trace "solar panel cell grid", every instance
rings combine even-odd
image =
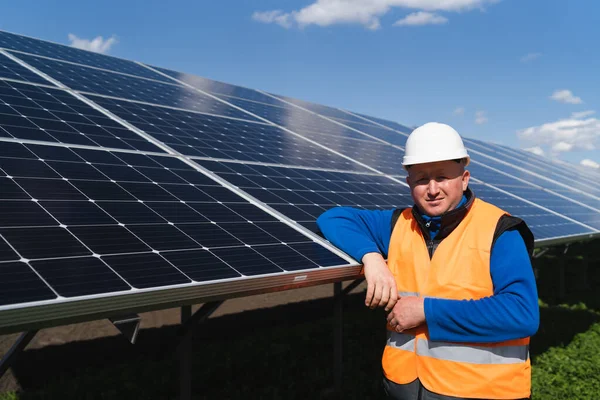
[[[383,173],[390,174],[402,174],[404,171],[402,164],[403,151],[390,146],[387,144],[370,141],[358,140],[343,137],[311,133],[304,131],[302,135],[322,144],[333,150],[378,170]]]
[[[350,121],[359,122],[364,121],[359,118],[355,116],[340,110],[330,107],[301,100],[278,95],[276,96],[284,101],[295,104],[301,107],[324,116]]]
[[[89,96],[96,102],[123,119],[182,154],[190,156],[253,161],[257,162],[355,170],[365,169],[353,162],[335,155],[316,145],[274,126],[213,116],[118,100]]]
[[[560,199],[567,203],[571,203],[575,205],[575,201],[586,204],[600,211],[600,200],[594,199],[582,193],[570,190],[553,182],[544,180],[537,178],[523,170],[518,169],[484,157],[477,157],[478,162],[469,167],[482,180],[491,184],[517,185],[531,187],[528,183],[538,186],[560,193],[566,193],[567,199]],[[550,197],[559,197],[554,195],[549,194]]]
[[[5,241],[0,242],[0,272],[6,263],[23,257],[31,261],[23,266],[41,275],[60,296],[69,297],[186,283],[196,279],[219,279],[238,276],[240,271],[245,274],[260,274],[285,271],[268,260],[269,251],[265,251],[266,258],[247,246],[264,245],[280,246],[284,254],[290,254],[286,243],[311,243],[310,239],[272,217],[181,161],[174,158],[110,152],[98,150],[58,148],[54,150],[46,146],[0,142],[0,165],[2,192],[0,196],[0,235],[15,248],[15,253]],[[253,262],[238,269],[218,257],[217,252],[229,256],[251,254]],[[190,263],[191,254],[201,255],[194,271]],[[319,268],[315,262],[304,260],[303,269]],[[171,260],[187,260],[182,270]],[[67,179],[62,172],[81,171]],[[205,270],[200,261],[215,261]],[[301,268],[300,263],[288,263],[293,270]],[[178,174],[195,177],[193,184]],[[338,265],[347,265],[343,259],[334,256]],[[13,300],[18,303],[24,295],[15,294]],[[34,152],[45,155],[48,159],[40,160]],[[168,183],[154,182],[157,177]],[[179,197],[180,192],[186,195],[186,200]],[[192,271],[191,276],[183,271]]]
[[[263,94],[255,90],[229,84],[185,73],[178,72],[160,67],[150,66],[152,68],[168,75],[178,80],[201,90],[215,94],[219,94],[227,96],[239,97],[252,100],[266,103],[281,104],[281,102],[269,96]]]
[[[62,90],[46,88],[6,81],[0,81],[0,136],[10,138],[81,145],[107,147],[132,150],[138,150],[156,152],[163,152],[162,150],[130,130]]]
[[[134,62],[104,55],[67,46],[44,41],[6,32],[0,31],[0,48],[5,48],[58,59],[106,69],[118,72],[125,73],[158,80],[166,80],[168,79]]]
[[[545,239],[571,235],[591,233],[592,230],[558,215],[549,212],[541,208],[499,191],[472,180],[470,186],[477,196],[500,207],[512,215],[519,217],[525,220],[532,231],[536,239]]]
[[[0,53],[0,78],[4,78],[17,80],[41,84],[50,85],[55,86],[47,80],[43,78],[37,74],[24,67]]]
[[[379,139],[383,140],[394,145],[405,147],[408,136],[395,131],[389,130],[378,126],[361,124],[357,123],[349,122],[342,122],[346,125],[367,134]]]
[[[310,229],[315,229],[314,219],[328,208],[339,205],[367,208],[391,208],[412,205],[407,187],[394,182],[383,176],[353,174],[349,173],[254,165],[208,161],[198,161],[198,163],[213,171],[226,180],[238,185],[243,190],[295,221]]]
[[[551,189],[565,191],[583,200],[584,202],[592,200],[592,195],[600,199],[600,188],[589,184],[596,179],[581,173],[573,166],[559,165],[548,159],[541,159],[536,155],[531,153],[503,147],[492,143],[486,143],[472,139],[466,139],[467,144],[477,151],[525,170],[519,172],[519,177]],[[570,189],[582,190],[584,195],[575,191]]]
[[[5,263],[0,263],[0,306],[9,304],[30,302],[55,299],[57,296],[30,267],[28,264],[21,262],[9,262]]]
[[[187,87],[159,82],[86,67],[80,66],[28,55],[16,54],[20,59],[72,89],[82,92],[122,98],[186,109],[207,113],[251,120],[256,120],[246,113],[236,109]]]
[[[329,135],[355,138],[364,140],[377,141],[360,133],[349,129],[343,126],[319,117],[309,112],[294,106],[280,102],[276,105],[265,104],[238,98],[219,97],[256,115],[260,116],[278,125],[289,129],[299,134],[310,133],[319,133]]]
[[[414,129],[396,122],[380,118],[370,116],[358,113],[352,112],[356,115],[363,118],[360,119],[362,123],[368,122],[366,123],[372,122],[377,123],[406,134],[410,134],[412,131]],[[364,117],[366,121],[363,119]]]

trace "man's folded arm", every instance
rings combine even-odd
[[[539,309],[536,283],[530,259],[524,241],[517,230],[509,230],[500,235],[493,247],[490,262],[490,271],[495,292],[492,296],[476,300],[453,300],[426,298],[424,302],[426,320],[431,340],[439,341],[492,343],[532,336],[537,331],[539,324]]]

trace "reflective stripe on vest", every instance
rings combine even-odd
[[[387,332],[387,345],[397,349],[408,351],[415,351],[415,336],[413,335],[388,331]]]
[[[417,355],[431,357],[441,360],[470,363],[475,364],[511,364],[522,363],[528,360],[529,356],[529,350],[527,345],[523,345],[492,347],[470,345],[466,346],[461,344],[435,341],[429,341],[425,339],[419,339],[417,343]]]
[[[409,292],[399,291],[398,294],[399,296],[408,297],[419,297],[419,293],[417,292]]]

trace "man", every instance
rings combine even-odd
[[[366,306],[386,308],[388,337],[383,355],[384,388],[389,398],[401,400],[442,399],[520,399],[530,397],[531,373],[529,354],[529,339],[539,328],[539,311],[536,285],[530,259],[534,237],[524,222],[477,198],[468,187],[470,173],[465,169],[470,160],[459,134],[447,124],[428,123],[413,131],[407,140],[403,165],[408,173],[407,180],[415,206],[402,210],[373,211],[341,207],[331,209],[320,216],[317,222],[326,239],[363,263],[367,283]]]

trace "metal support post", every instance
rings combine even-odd
[[[22,333],[12,346],[0,361],[0,378],[4,375],[18,356],[21,353],[34,337],[38,331],[35,330]]]
[[[337,281],[334,285],[334,392],[339,395],[341,395],[342,391],[343,361],[343,303],[344,297],[342,293],[342,283]]]
[[[588,265],[589,267],[588,259],[584,257],[582,261],[582,271],[583,289],[585,290],[589,290],[590,286],[588,280]]]
[[[539,269],[538,262],[534,261],[540,258],[547,252],[549,251],[549,248],[544,248],[539,251],[533,254],[532,259],[533,257],[532,263],[534,271],[534,274],[536,281],[539,277]]]
[[[180,375],[180,400],[191,400],[191,381],[192,359],[192,329],[189,329],[181,339],[178,348]],[[191,305],[181,307],[181,323],[183,327],[191,317]]]
[[[565,271],[566,257],[569,247],[568,243],[564,248],[563,255],[559,261],[559,291],[558,295],[560,300],[564,300],[566,296],[566,275]]]
[[[181,307],[181,325],[176,334],[180,339],[177,351],[179,359],[180,379],[180,400],[191,400],[192,390],[191,391],[192,373],[193,329],[197,324],[206,320],[224,301],[214,302],[206,303],[192,315],[191,310],[191,306],[185,306]]]

